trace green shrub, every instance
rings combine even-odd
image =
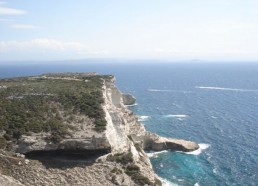
[[[7,144],[5,138],[1,136],[0,137],[0,149],[4,149],[5,148]]]
[[[0,79],[0,86],[7,86],[7,89],[1,89],[0,94],[0,131],[4,131],[7,133],[4,137],[7,141],[19,139],[23,134],[27,134],[30,132],[38,133],[43,132],[50,132],[53,140],[56,142],[60,141],[65,135],[69,135],[68,131],[76,129],[66,125],[65,123],[70,123],[77,119],[73,114],[82,114],[87,116],[94,121],[96,131],[101,132],[105,131],[106,127],[105,113],[102,107],[104,100],[102,93],[103,78],[111,79],[111,76],[87,76],[79,74],[67,74],[49,74],[45,76],[58,77],[75,77],[83,81],[76,81],[40,78],[36,79],[26,78]],[[62,111],[63,115],[59,113]]]
[[[131,177],[134,182],[140,185],[146,185],[144,184],[150,185],[154,185],[148,178],[144,176],[140,173],[140,169],[137,165],[133,164],[131,164],[127,166],[125,172],[125,173]]]
[[[122,170],[121,170],[116,167],[114,167],[111,171],[111,173],[116,174],[122,174]]]
[[[111,182],[115,184],[116,186],[117,184],[117,180],[115,179],[117,179],[115,175],[113,175],[111,179]]]
[[[153,185],[153,183],[146,177],[141,174],[136,173],[136,174],[131,175],[131,177],[134,181],[136,183],[140,185],[147,185],[145,184],[149,185]]]
[[[162,186],[162,182],[158,179],[156,177],[154,184],[156,186]]]
[[[134,145],[136,149],[138,152],[142,152],[143,150],[140,144],[139,143],[135,143]]]
[[[110,161],[116,162],[118,163],[125,164],[132,163],[133,161],[133,156],[131,152],[127,152],[129,153],[119,153],[112,155],[113,154],[108,155],[107,160]]]
[[[12,136],[6,133],[6,135],[5,133],[3,137],[8,141],[12,140]]]
[[[50,140],[55,143],[58,143],[62,141],[63,137],[56,133],[55,133],[51,135]]]
[[[126,169],[125,173],[130,176],[134,174],[139,172],[140,170],[140,169],[137,165],[133,164],[129,165],[126,167]]]

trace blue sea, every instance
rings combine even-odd
[[[12,65],[0,65],[0,78],[33,75],[50,72],[74,72],[93,71],[102,74],[115,74],[117,86],[124,92],[133,94],[137,99],[137,104],[129,108],[140,116],[141,121],[149,131],[154,132],[166,137],[179,138],[194,141],[200,144],[201,149],[192,153],[172,152],[167,151],[156,154],[150,154],[153,167],[156,173],[165,181],[166,185],[198,186],[229,186],[233,185],[253,186],[258,185],[258,63],[200,63],[194,62],[190,63],[167,63],[159,61],[138,61],[120,62],[114,62],[88,61],[75,63],[74,61],[61,63],[53,65],[49,64],[36,64],[24,65],[20,64]]]

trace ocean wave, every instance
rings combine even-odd
[[[126,107],[130,107],[137,106],[139,104],[137,103],[130,105],[125,105]]]
[[[153,92],[174,92],[175,90],[161,89],[148,89],[148,91]]]
[[[218,172],[216,168],[214,168],[213,171],[214,174],[218,174],[216,173]]]
[[[154,157],[154,158],[158,156],[160,154],[168,152],[167,150],[162,150],[164,151],[154,152],[155,151],[146,152],[147,156],[150,157]]]
[[[138,121],[141,122],[146,121],[151,117],[149,116],[138,116]]]
[[[197,150],[190,152],[185,152],[185,154],[198,155],[199,155],[203,152],[202,151],[210,147],[210,144],[199,144],[198,143],[199,147]]]
[[[212,87],[206,86],[208,87],[204,86],[197,86],[194,88],[202,89],[217,90],[231,91],[244,92],[258,92],[258,90],[246,89],[240,89],[232,88],[218,87]]]
[[[163,117],[172,118],[170,117],[175,118],[184,118],[191,117],[189,115],[181,114],[175,114],[177,115],[169,114],[171,115],[166,115]]]
[[[164,178],[160,178],[159,176],[159,178],[161,181],[163,186],[179,186],[176,184],[171,182]]]

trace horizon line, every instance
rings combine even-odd
[[[32,63],[37,64],[41,62],[48,63],[53,63],[53,62],[57,63],[76,62],[97,62],[110,62],[114,60],[113,62],[133,62],[157,62],[176,63],[180,63],[185,62],[190,63],[188,62],[195,63],[258,63],[258,59],[256,60],[239,60],[219,59],[215,60],[207,59],[170,59],[150,58],[117,58],[113,57],[115,58],[91,58],[71,59],[51,59],[41,60],[37,59],[21,60],[4,60],[0,61],[0,65],[4,64],[8,64],[13,63],[11,64],[17,63],[21,64]]]

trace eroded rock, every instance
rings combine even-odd
[[[122,94],[123,101],[124,105],[134,105],[136,102],[136,98],[130,94]]]

